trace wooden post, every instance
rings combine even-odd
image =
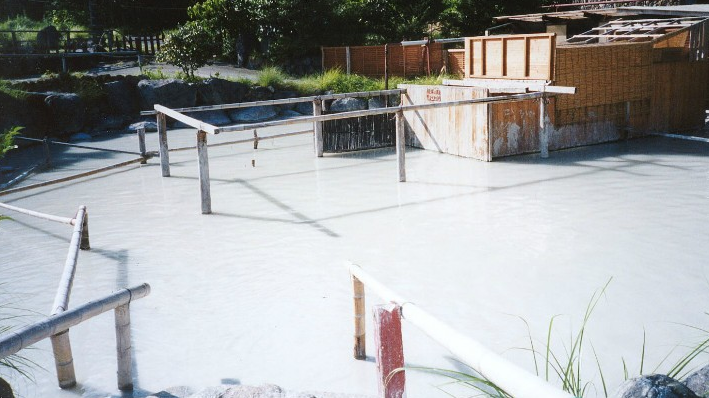
[[[139,149],[140,155],[144,158],[141,162],[141,164],[146,164],[147,162],[146,152],[145,133],[145,129],[140,127],[137,131],[138,138],[139,144]]]
[[[69,337],[68,330],[50,337],[54,356],[57,373],[57,377],[60,388],[65,389],[74,387],[76,384],[76,378],[74,369],[72,352]]]
[[[209,169],[207,145],[207,133],[203,131],[197,131],[197,148],[198,154],[199,174],[201,198],[201,202],[202,214],[209,214],[212,212],[211,207],[210,181],[209,174]]]
[[[45,136],[43,140],[43,151],[45,159],[45,167],[50,168],[51,168],[52,164],[51,157],[51,150],[50,152],[48,137]]]
[[[366,348],[365,339],[366,331],[365,308],[365,298],[364,285],[358,278],[352,275],[353,291],[354,315],[354,358],[360,360],[366,359]]]
[[[133,390],[132,373],[131,342],[130,319],[130,310],[129,303],[116,307],[115,312],[115,322],[117,347],[117,366],[118,364],[117,379],[118,389],[122,391],[129,391]]]
[[[351,53],[350,48],[348,45],[346,48],[346,72],[348,75],[351,74]]]
[[[548,126],[548,121],[547,108],[546,104],[547,98],[544,94],[539,100],[540,106],[539,113],[540,145],[541,158],[548,158],[549,156],[548,145],[549,147]]]
[[[405,374],[403,370],[404,365],[403,344],[401,330],[401,307],[393,303],[384,305],[374,307],[374,320],[377,372],[378,370],[379,398],[403,398],[405,395]]]
[[[164,114],[157,112],[157,121],[159,140],[159,149],[161,168],[163,177],[169,177],[170,175],[169,153],[168,144],[167,131],[166,118]]]
[[[254,150],[258,149],[259,139],[256,128],[253,133],[254,137],[253,148]]]
[[[314,136],[315,149],[316,157],[323,157],[323,121],[317,121],[313,122]],[[323,101],[319,99],[315,99],[313,102],[313,115],[318,116],[322,115],[323,109]]]
[[[90,245],[88,221],[88,211],[85,210],[84,215],[82,228],[82,232],[80,244],[80,249],[83,250],[90,250]]]
[[[397,161],[399,180],[401,182],[406,182],[405,157],[405,129],[403,111],[399,109],[396,113],[396,147]]]

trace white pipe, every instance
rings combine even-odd
[[[519,398],[574,398],[571,395],[516,365],[485,347],[480,343],[462,334],[401,297],[377,281],[357,265],[348,262],[348,268],[351,274],[361,281],[383,299],[400,305],[402,309],[402,317],[418,328],[447,349],[454,355],[489,380],[514,397]]]
[[[65,217],[56,216],[35,211],[17,207],[3,203],[0,203],[0,207],[13,211],[45,220],[57,222],[65,224],[74,225],[74,219]]]
[[[76,269],[83,231],[84,221],[86,210],[86,206],[80,206],[76,218],[68,252],[63,271],[52,308],[51,316],[67,310]]]

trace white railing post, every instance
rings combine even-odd
[[[139,143],[139,151],[140,155],[144,158],[141,164],[146,164],[147,162],[146,152],[145,133],[145,128],[140,128],[137,130],[137,134]]]
[[[353,353],[355,359],[362,360],[366,359],[366,346],[365,342],[366,332],[365,307],[365,299],[364,284],[356,277],[352,275],[353,291],[354,319],[354,348]]]
[[[403,344],[401,330],[401,307],[394,303],[374,307],[374,331],[379,390],[379,398],[403,398],[405,395],[405,374],[403,370],[404,365]]]
[[[90,250],[89,228],[88,227],[88,212],[85,206],[83,206],[84,211],[83,216],[82,227],[82,231],[80,247],[81,250]]]
[[[201,198],[201,204],[202,214],[209,214],[212,212],[211,207],[211,201],[210,184],[207,139],[207,132],[198,130],[197,135],[197,145],[198,157],[199,175]]]
[[[117,372],[117,379],[118,389],[122,391],[129,391],[133,390],[132,373],[131,335],[130,326],[130,304],[128,303],[115,308],[115,317],[117,360],[118,369]]]
[[[399,182],[406,182],[405,157],[405,128],[403,112],[401,109],[396,112],[396,150]]]
[[[63,389],[71,388],[76,385],[76,377],[73,362],[73,358],[69,336],[69,331],[67,330],[50,337],[54,357],[59,387]]]
[[[539,97],[539,120],[540,142],[540,146],[541,158],[549,158],[549,136],[548,138],[549,130],[548,132],[549,119],[547,113],[547,97],[544,93],[540,99]]]
[[[157,115],[157,123],[159,139],[159,149],[161,168],[163,177],[170,177],[169,151],[168,146],[167,131],[166,118],[164,113],[158,112]]]
[[[315,148],[315,153],[317,157],[323,157],[323,121],[313,121],[314,138]],[[319,99],[315,99],[313,102],[313,115],[318,116],[322,115],[323,109],[323,101]]]

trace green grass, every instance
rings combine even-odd
[[[35,381],[32,372],[35,369],[43,369],[40,365],[24,356],[19,354],[14,354],[0,359],[0,367],[16,373],[31,381]],[[15,307],[11,302],[4,301],[0,303],[0,335],[5,334],[14,328],[6,324],[10,321],[27,317],[35,314],[29,311]],[[0,290],[0,296],[5,300],[2,296],[6,296],[6,292]],[[8,217],[0,216],[0,220],[9,219]],[[27,349],[33,349],[31,347]]]
[[[14,88],[10,82],[0,79],[0,92],[8,95],[16,99],[23,99],[27,97],[27,92]]]

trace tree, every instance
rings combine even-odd
[[[451,37],[478,35],[483,34],[485,30],[493,25],[493,17],[505,15],[512,15],[539,12],[541,6],[552,2],[549,0],[527,0],[523,1],[515,0],[497,0],[493,1],[485,0],[445,0],[445,10],[441,15],[440,19],[444,35]]]
[[[156,59],[161,62],[165,62],[180,67],[184,73],[190,78],[194,78],[194,71],[199,68],[209,63],[215,56],[213,43],[214,41],[213,36],[210,31],[200,24],[195,22],[188,22],[167,34],[165,42],[157,55]]]

